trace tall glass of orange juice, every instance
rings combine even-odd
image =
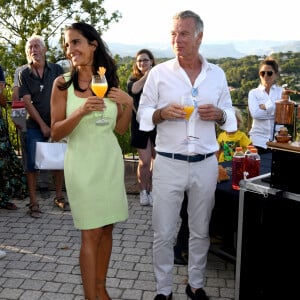
[[[185,119],[188,120],[189,120],[190,117],[194,110],[194,106],[192,105],[185,105],[183,109],[186,113]]]
[[[194,104],[193,97],[190,95],[185,95],[181,97],[181,105],[183,106],[183,110],[186,112],[185,119],[186,133],[186,137],[184,141],[184,144],[188,144],[190,140],[189,129],[189,120],[194,110]]]
[[[105,75],[93,75],[92,77],[92,81],[91,86],[93,93],[97,96],[103,98],[108,88],[107,80],[106,79]],[[107,119],[105,118],[104,117],[104,112],[102,111],[100,115],[100,119],[96,121],[96,124],[99,125],[105,125],[109,123]]]

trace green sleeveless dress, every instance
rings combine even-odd
[[[124,163],[120,146],[114,132],[116,122],[117,110],[117,105],[106,97],[106,109],[104,115],[109,117],[109,125],[100,126],[95,124],[96,120],[99,119],[99,112],[93,112],[83,117],[80,122],[68,137],[68,144],[65,159],[64,169],[66,189],[75,227],[80,230],[98,228],[110,224],[123,221],[128,218],[128,205],[124,179]],[[67,111],[67,117],[85,102],[86,98],[80,98],[75,95],[73,84],[68,88]]]

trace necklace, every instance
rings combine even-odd
[[[37,67],[34,67],[34,69],[36,73],[37,77],[39,77],[39,79],[43,79],[44,75],[44,70],[43,68],[40,75],[40,73]]]
[[[91,91],[91,81],[93,80],[86,81],[88,80],[78,80],[80,88],[81,88],[85,91]],[[80,83],[83,83],[84,88],[82,87]]]
[[[38,78],[39,78],[40,84],[40,92],[42,92],[44,88],[43,80],[44,78],[44,68],[42,71],[42,75],[40,74],[38,68],[36,67],[34,67],[34,69]]]

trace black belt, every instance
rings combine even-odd
[[[157,152],[157,154],[170,158],[174,159],[179,160],[190,162],[198,162],[203,160],[215,154],[215,152],[209,153],[210,154],[201,155],[203,154],[191,155],[185,155],[173,153],[159,152]]]

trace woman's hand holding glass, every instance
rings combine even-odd
[[[93,75],[92,77],[92,81],[91,86],[93,93],[97,96],[101,98],[103,98],[108,88],[107,80],[106,79],[105,75]],[[104,117],[104,111],[101,111],[100,116],[100,120],[99,118],[96,122],[96,125],[105,125],[109,123],[107,118]]]

